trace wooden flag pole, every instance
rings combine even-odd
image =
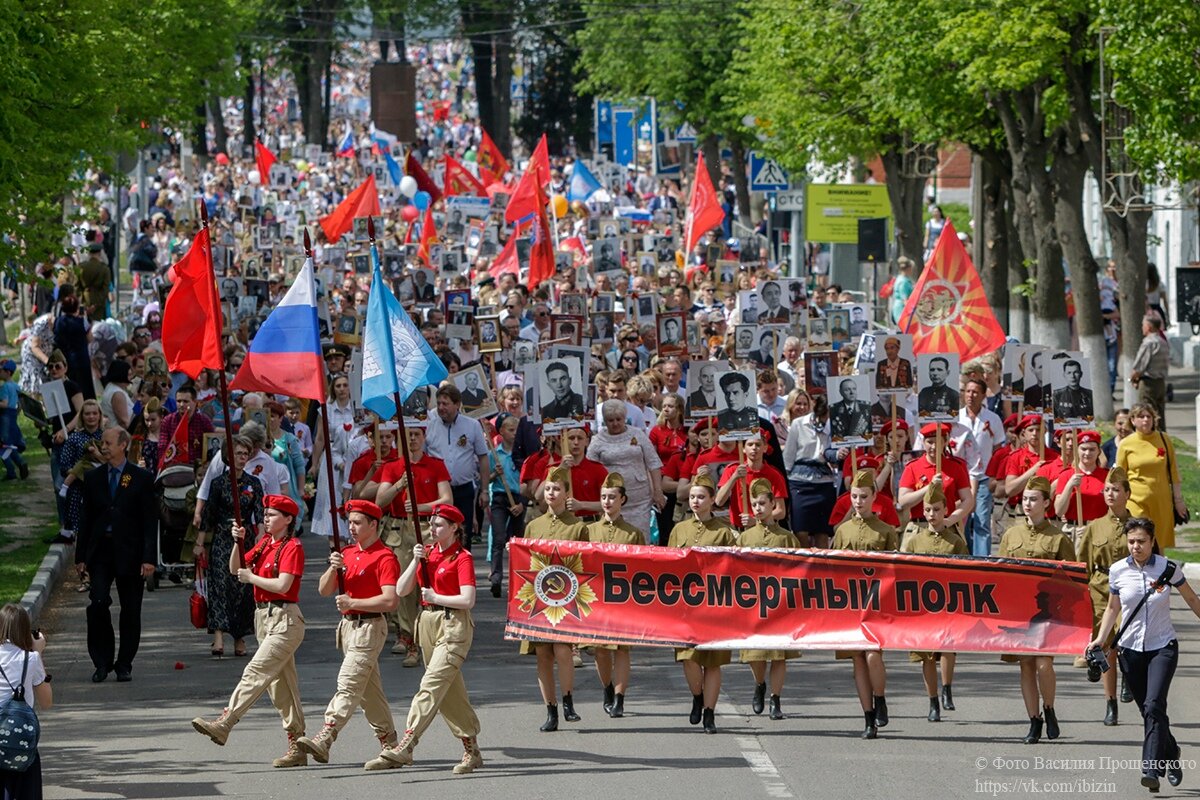
[[[942,470],[942,461],[943,445],[941,424],[937,423],[935,438],[935,474],[941,474]]]
[[[1039,412],[1039,417],[1037,427],[1037,452],[1039,461],[1044,461],[1045,455],[1045,438],[1044,421]]]
[[[1081,526],[1085,524],[1083,517],[1082,472],[1080,466],[1079,439],[1079,432],[1076,428],[1073,433],[1073,459],[1075,472],[1080,478],[1080,485],[1075,489],[1076,519],[1076,525]]]
[[[751,514],[749,502],[749,489],[748,480],[739,479],[743,513],[749,515]],[[737,442],[739,464],[744,465],[749,471],[749,466],[746,465],[744,453],[744,441],[739,439]],[[737,520],[731,520],[734,524],[741,526],[740,518]]]
[[[408,496],[409,513],[418,543],[424,544],[415,494],[415,482],[413,477],[410,452],[402,408],[402,399],[398,390],[394,395],[394,402],[397,410],[398,428],[404,465],[406,486],[405,490]],[[423,585],[427,587],[431,585],[429,576],[427,559],[422,559],[419,568]],[[473,509],[464,509],[464,513],[473,513]]]
[[[340,510],[337,501],[336,475],[333,462],[331,436],[328,418],[329,414],[329,403],[321,403],[320,415],[321,430],[324,440],[324,457],[328,487],[331,527],[331,551],[340,552],[341,548],[339,517]],[[304,229],[304,247],[307,258],[313,258],[311,239],[307,227]],[[337,573],[337,581],[339,594],[345,594],[344,577],[344,569],[339,569]]]
[[[238,482],[239,477],[234,464],[234,452],[232,418],[232,410],[224,361],[224,349],[220,347],[222,360],[218,374],[219,390],[224,411],[226,456],[223,458],[229,470],[234,525],[242,528],[242,520]],[[211,249],[211,227],[206,204],[201,200],[198,205],[204,228],[209,232],[210,244],[205,253],[208,274],[215,280]],[[245,558],[245,537],[237,543],[239,561]],[[185,420],[183,424],[188,424],[190,420]]]

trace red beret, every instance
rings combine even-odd
[[[952,429],[950,423],[940,423],[932,422],[923,426],[920,431],[922,436],[926,438],[935,437],[940,429],[943,439],[949,437]]]
[[[1078,432],[1078,443],[1088,443],[1101,444],[1101,437],[1099,432],[1094,430],[1087,430]]]
[[[382,509],[376,504],[370,501],[359,499],[347,501],[343,507],[343,511],[347,515],[352,512],[358,512],[366,515],[377,521],[381,519],[383,515]]]
[[[438,504],[433,506],[431,514],[461,525],[466,521],[463,513],[458,507],[447,504]]]
[[[1018,423],[1019,419],[1017,413],[1012,413],[1003,421],[1003,425],[1005,429],[1012,428],[1016,427]]]
[[[1017,432],[1020,432],[1029,427],[1037,425],[1041,421],[1042,417],[1037,414],[1027,414],[1018,422],[1016,428]]]
[[[707,417],[696,422],[690,431],[697,434],[706,429],[717,429],[717,421],[715,417]]]
[[[275,494],[264,495],[263,502],[264,509],[275,509],[295,518],[299,515],[299,508],[296,502],[290,496]]]
[[[897,417],[894,430],[909,431],[909,426],[903,418]],[[889,435],[893,429],[892,420],[888,419],[883,425],[880,432],[884,436]]]

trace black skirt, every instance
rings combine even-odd
[[[829,519],[837,499],[836,490],[832,483],[801,483],[788,480],[791,503],[791,531],[798,533],[804,532],[820,535],[832,535],[833,531]]]

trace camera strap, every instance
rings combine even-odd
[[[1154,581],[1122,625],[1117,634],[1114,641],[1119,642],[1124,633],[1153,593],[1160,590],[1174,576],[1177,566],[1174,562],[1168,559],[1162,574]]]

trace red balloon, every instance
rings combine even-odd
[[[407,222],[411,223],[416,221],[420,213],[416,206],[411,204],[403,207],[401,213],[403,219]]]
[[[222,152],[216,153],[215,159],[218,164],[225,165],[229,165],[230,161],[227,155]]]

